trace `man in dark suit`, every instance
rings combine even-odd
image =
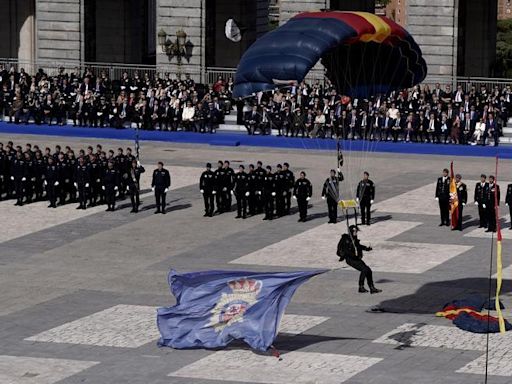
[[[489,185],[486,180],[486,175],[482,173],[481,177],[481,181],[475,185],[474,199],[475,203],[478,207],[479,217],[479,228],[486,228],[488,223],[487,214],[487,206],[488,202],[487,200]]]
[[[259,129],[260,124],[261,120],[261,116],[258,112],[258,107],[254,104],[251,111],[247,112],[245,116],[244,123],[249,135],[253,135],[257,129]]]
[[[446,168],[443,171],[443,176],[438,178],[436,187],[435,198],[439,204],[441,218],[441,222],[438,226],[449,226],[450,224],[449,210],[450,190],[450,177],[448,176],[449,172]]]
[[[484,134],[483,135],[483,144],[485,147],[488,136],[492,136],[494,140],[494,146],[498,146],[499,138],[499,130],[497,126],[495,119],[494,121],[494,116],[491,112],[488,115],[488,120],[486,121]]]
[[[457,192],[458,204],[458,221],[457,225],[455,229],[461,231],[462,231],[462,227],[463,209],[467,202],[467,185],[460,180],[462,179],[460,174],[456,174],[455,176]]]
[[[496,210],[499,205],[500,197],[500,190],[499,185],[496,184],[494,176],[490,175],[489,178],[489,186],[487,194],[487,199],[488,203],[487,206],[488,228],[486,232],[496,232]]]

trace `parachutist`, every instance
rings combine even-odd
[[[364,285],[366,279],[372,295],[383,291],[376,288],[373,282],[372,271],[368,265],[362,260],[363,256],[363,251],[371,251],[373,248],[362,245],[357,237],[358,227],[355,225],[350,225],[348,234],[343,234],[338,244],[337,253],[340,262],[345,260],[347,264],[360,272],[358,293],[364,293],[368,292]]]

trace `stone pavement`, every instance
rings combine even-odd
[[[475,335],[458,330],[447,320],[432,315],[448,301],[472,293],[487,293],[491,236],[475,228],[476,210],[472,203],[466,206],[464,231],[460,233],[438,226],[438,209],[433,198],[435,179],[452,158],[419,156],[347,153],[346,181],[341,188],[344,196],[351,197],[363,170],[367,169],[378,187],[372,226],[362,228],[360,239],[375,249],[364,257],[373,268],[377,285],[385,291],[379,295],[357,294],[357,272],[336,261],[335,246],[347,224],[327,225],[325,204],[320,198],[320,188],[334,161],[332,152],[212,147],[143,142],[142,161],[146,168],[142,212],[130,215],[127,201],[120,202],[118,212],[108,213],[101,207],[80,211],[69,205],[49,211],[42,202],[15,208],[12,201],[0,201],[2,224],[0,243],[0,384],[143,383],[379,383],[483,383],[486,335]],[[157,348],[156,307],[174,304],[165,279],[170,267],[181,271],[216,269],[236,269],[266,271],[329,268],[329,272],[311,280],[297,291],[284,316],[275,345],[282,353],[282,359],[253,352],[238,342],[221,351]],[[298,224],[296,208],[291,216],[265,223],[260,216],[235,221],[233,213],[205,219],[197,181],[206,161],[231,160],[233,168],[259,160],[272,165],[288,161],[294,171],[305,170],[314,186],[310,221]],[[491,335],[489,383],[510,383],[512,379],[511,335]],[[163,160],[174,178],[167,215],[153,215],[154,204],[148,182],[156,160]],[[480,172],[492,173],[494,159],[455,158],[455,170],[469,180],[477,180]],[[93,144],[97,141],[16,135],[0,137],[0,141],[31,142],[40,146],[71,145],[75,148]],[[505,274],[510,279],[511,231],[505,230],[504,248]],[[511,280],[505,280],[503,298],[507,316],[511,316]],[[127,147],[130,142],[101,140],[105,148]],[[511,220],[502,205],[503,224],[506,228]],[[503,161],[501,169],[508,173],[511,162]],[[468,182],[470,201],[473,194],[473,181]],[[386,311],[378,313],[369,310],[377,305]]]

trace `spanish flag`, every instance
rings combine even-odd
[[[451,168],[450,191],[450,210],[451,224],[451,228],[453,229],[457,228],[458,223],[459,219],[459,210],[458,208],[459,204],[457,190],[453,168],[453,162],[451,162]]]
[[[496,309],[498,317],[498,321],[500,333],[504,333],[506,330],[505,323],[499,301],[499,297],[501,292],[502,284],[502,238],[501,227],[499,219],[499,210],[497,193],[495,193],[495,200],[494,204],[496,208],[494,214],[496,215],[497,235],[497,244],[496,242],[497,250],[497,271],[496,275],[497,277],[497,281],[495,301]],[[498,156],[496,156],[496,183],[497,185],[498,162]]]

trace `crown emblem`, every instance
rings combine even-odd
[[[248,293],[252,293],[259,292],[261,288],[261,281],[243,278],[241,279],[235,280],[228,282],[228,285],[234,294],[235,293],[241,294]]]

